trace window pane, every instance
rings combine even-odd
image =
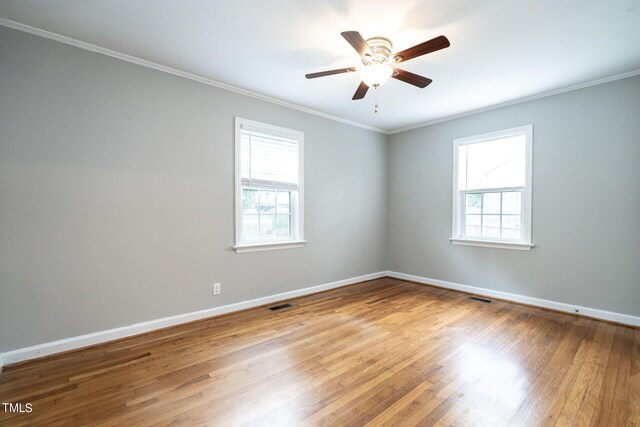
[[[470,236],[481,237],[481,215],[466,215],[465,232],[466,236]]]
[[[303,237],[302,226],[304,222],[300,217],[302,200],[302,187],[301,162],[303,150],[303,134],[298,131],[281,128],[267,124],[236,118],[236,152],[237,156],[236,171],[236,198],[237,202],[236,225],[237,245],[277,241],[281,242]]]
[[[260,239],[267,239],[275,237],[275,215],[268,215],[260,214]]]
[[[500,215],[483,215],[482,222],[483,220],[482,231],[482,237],[500,237],[501,233],[500,232]]]
[[[508,239],[521,239],[521,215],[504,215],[502,219],[502,237]]]
[[[258,195],[258,191],[250,189],[242,189],[242,197],[243,213],[256,214],[258,213],[257,207]]]
[[[291,233],[290,232],[290,215],[276,215],[275,233],[277,237],[289,237]]]
[[[298,184],[298,142],[296,141],[272,136],[256,132],[246,131],[241,131],[241,177],[248,179],[258,179],[293,184]]]
[[[242,241],[254,241],[259,239],[259,230],[258,226],[259,222],[259,215],[242,215]]]
[[[470,144],[466,144],[466,164],[459,162],[459,168],[466,169],[466,182],[460,183],[460,187],[467,190],[512,187],[524,187],[525,176],[526,137],[522,135],[517,136]]]
[[[262,214],[269,213],[275,213],[275,203],[276,191],[270,191],[260,190],[259,201],[260,201],[258,209]]]
[[[277,210],[278,214],[289,213],[290,213],[290,199],[291,193],[289,192],[278,192],[277,195]]]
[[[502,214],[514,214],[521,215],[521,192],[503,192],[502,195]]]
[[[482,197],[482,193],[470,193],[466,195],[466,203],[465,212],[468,214],[481,214]]]
[[[500,193],[483,193],[483,209],[482,214],[500,214]]]

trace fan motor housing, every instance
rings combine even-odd
[[[361,58],[364,65],[368,65],[372,64],[377,63],[385,64],[391,62],[392,48],[392,42],[388,39],[381,37],[375,37],[365,40],[373,53],[373,57],[369,55],[365,55]]]

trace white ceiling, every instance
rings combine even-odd
[[[540,93],[640,69],[640,0],[336,0],[20,0],[0,0],[0,16],[15,21],[178,69],[322,112],[385,130],[392,130]],[[352,101],[351,97],[359,82],[356,74],[346,74],[311,80],[303,78],[307,72],[358,65],[358,56],[339,34],[346,30],[357,30],[366,38],[379,35],[392,39],[396,52],[441,34],[449,38],[452,47],[401,64],[406,70],[432,78],[434,82],[423,90],[392,79],[378,91],[380,112],[374,115],[372,91],[362,101]]]

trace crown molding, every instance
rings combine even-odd
[[[622,79],[640,75],[640,69],[590,81],[536,94],[511,100],[464,112],[435,119],[417,124],[384,132],[388,135],[391,135],[420,128],[477,114],[501,108],[526,102],[560,94],[589,87],[607,83]]]
[[[142,66],[185,78],[218,88],[254,98],[281,106],[364,129],[387,135],[388,131],[312,109],[275,98],[215,80],[130,55],[65,36],[5,18],[0,17],[0,25],[66,44]]]
[[[0,25],[87,50],[146,67],[202,83],[211,86],[257,99],[306,113],[386,135],[392,135],[493,110],[593,86],[640,75],[640,69],[634,70],[624,73],[535,94],[455,114],[442,117],[408,126],[390,130],[381,129],[302,106],[228,84],[198,75],[160,64],[120,52],[95,45],[5,18],[0,17]]]

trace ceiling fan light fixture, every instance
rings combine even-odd
[[[376,63],[366,65],[360,69],[359,74],[360,78],[367,86],[372,87],[382,86],[391,77],[393,73],[393,69],[387,64]]]
[[[419,88],[425,88],[431,83],[431,79],[397,68],[392,68],[397,64],[446,48],[450,46],[449,40],[444,36],[439,36],[399,52],[393,53],[393,46],[390,40],[383,37],[375,37],[365,40],[358,31],[345,31],[340,34],[354,49],[358,54],[363,64],[359,69],[354,67],[330,70],[306,74],[306,79],[315,79],[315,78],[359,71],[360,83],[351,100],[360,100],[364,98],[371,87],[376,89],[386,83],[389,78],[393,78]],[[375,110],[377,113],[377,101]]]

